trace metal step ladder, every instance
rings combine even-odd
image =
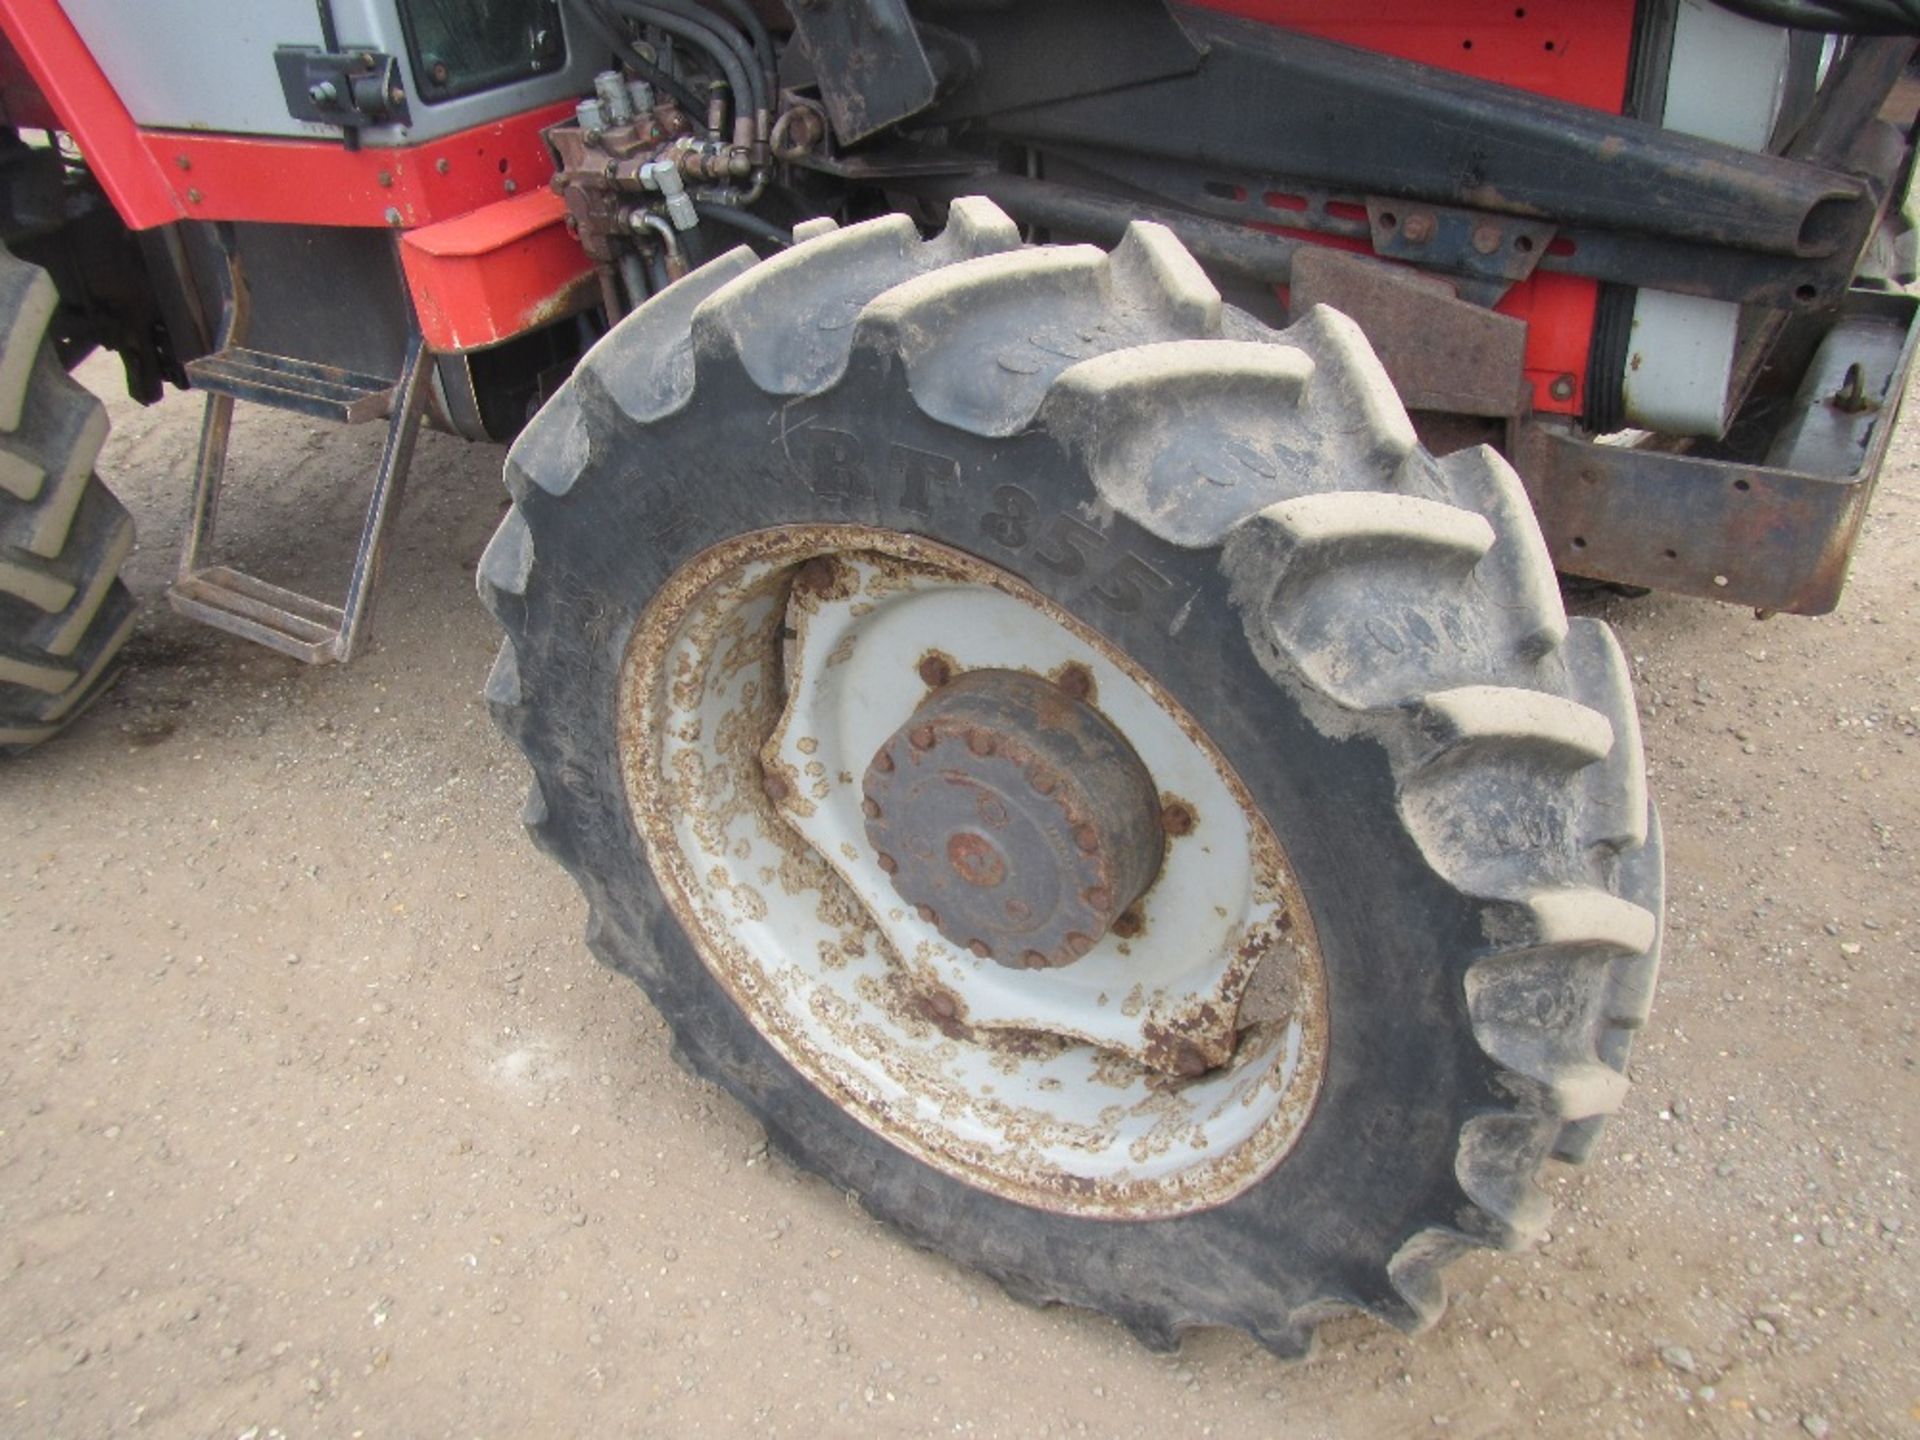
[[[229,282],[223,308],[221,348],[185,367],[194,387],[207,393],[196,475],[178,572],[167,597],[177,612],[312,664],[349,661],[366,637],[378,576],[401,499],[423,411],[433,359],[417,332],[410,335],[400,376],[395,381],[249,348],[244,345],[249,309],[246,284],[235,248],[226,242]],[[202,562],[212,549],[234,411],[238,400],[348,425],[385,417],[387,435],[343,603],[337,606],[271,583],[233,567]]]

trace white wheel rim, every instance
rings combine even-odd
[[[809,1080],[872,1130],[928,1164],[1008,1198],[1068,1213],[1147,1219],[1219,1204],[1271,1171],[1291,1148],[1311,1111],[1325,1064],[1325,984],[1313,927],[1282,849],[1241,783],[1190,718],[1130,661],[1022,583],[946,547],[892,532],[820,526],[748,534],[698,556],[669,581],[636,628],[623,675],[621,752],[630,801],[656,875],[703,961],[762,1035]],[[1014,970],[960,949],[907,907],[880,868],[862,826],[860,778],[873,754],[927,694],[916,667],[932,651],[960,671],[994,668],[1057,674],[1069,664],[1091,672],[1100,710],[1132,743],[1161,791],[1187,802],[1199,823],[1168,845],[1162,872],[1137,908],[1147,923],[1130,939],[1108,933],[1082,959],[1059,970]],[[833,567],[834,583],[818,594],[792,585],[797,566],[819,556]]]

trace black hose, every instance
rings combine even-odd
[[[702,220],[724,225],[761,239],[782,248],[790,248],[793,243],[792,233],[748,211],[720,203],[695,200],[695,209]]]
[[[1723,8],[1750,19],[1788,28],[1855,35],[1920,35],[1920,4],[1913,0],[1714,0]]]
[[[767,84],[766,100],[771,104],[778,92],[778,56],[771,36],[755,7],[747,0],[714,0],[745,30],[759,59]]]
[[[711,29],[732,51],[753,86],[752,108],[766,108],[771,104],[770,75],[764,65],[764,57],[750,36],[715,14],[698,0],[647,0],[648,3]]]
[[[630,40],[620,35],[614,22],[600,12],[590,0],[570,0],[570,7],[610,48],[614,56],[641,78],[672,97],[696,124],[704,124],[705,104],[692,88],[662,68],[639,55]]]
[[[699,20],[661,4],[641,3],[637,0],[608,0],[616,11],[686,40],[706,53],[723,74],[734,97],[736,113],[749,113],[761,104],[756,66],[743,63],[734,44],[746,49],[746,42],[735,33],[730,41],[711,19]]]

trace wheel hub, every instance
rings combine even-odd
[[[1165,852],[1158,796],[1148,769],[1122,735],[1097,709],[1055,683],[1023,671],[985,668],[940,685],[876,751],[861,784],[867,837],[899,896],[952,943],[1012,968],[1065,967],[1085,955],[1153,881]]]

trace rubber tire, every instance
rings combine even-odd
[[[134,624],[135,601],[118,574],[135,541],[131,517],[93,472],[109,427],[103,403],[66,375],[46,334],[58,299],[50,276],[0,248],[0,757],[19,753],[49,738],[77,718],[115,679],[115,661]]]
[[[1525,1245],[1547,1218],[1536,1175],[1556,1147],[1576,1154],[1624,1092],[1625,1043],[1645,1018],[1657,965],[1661,871],[1626,665],[1604,625],[1566,621],[1545,549],[1515,475],[1491,450],[1435,459],[1421,450],[1380,366],[1350,320],[1320,309],[1278,334],[1228,308],[1168,231],[1137,224],[1111,255],[1090,247],[1029,247],[991,204],[964,199],[931,241],[898,215],[842,230],[812,224],[795,248],[762,263],[742,248],[709,263],[634,313],[599,343],[510,451],[506,478],[515,502],[482,560],[478,588],[507,634],[486,697],[535,772],[525,818],[536,843],[572,871],[590,904],[589,947],[651,994],[690,1068],[735,1095],[792,1163],[823,1175],[915,1241],[987,1272],[1024,1302],[1069,1302],[1112,1314],[1156,1350],[1196,1325],[1236,1326],[1282,1355],[1304,1355],[1319,1319],[1355,1307],[1416,1330],[1444,1308],[1438,1268],[1467,1247]],[[1329,985],[1330,1063],[1316,1109],[1285,1161],[1226,1204],[1169,1220],[1104,1222],[1017,1205],[912,1159],[834,1103],[779,1056],[717,984],[662,898],[625,796],[615,737],[621,665],[637,619],[666,578],[703,549],[750,529],[826,519],[916,531],[1017,573],[1132,655],[1206,725],[1289,849],[1322,941]]]

